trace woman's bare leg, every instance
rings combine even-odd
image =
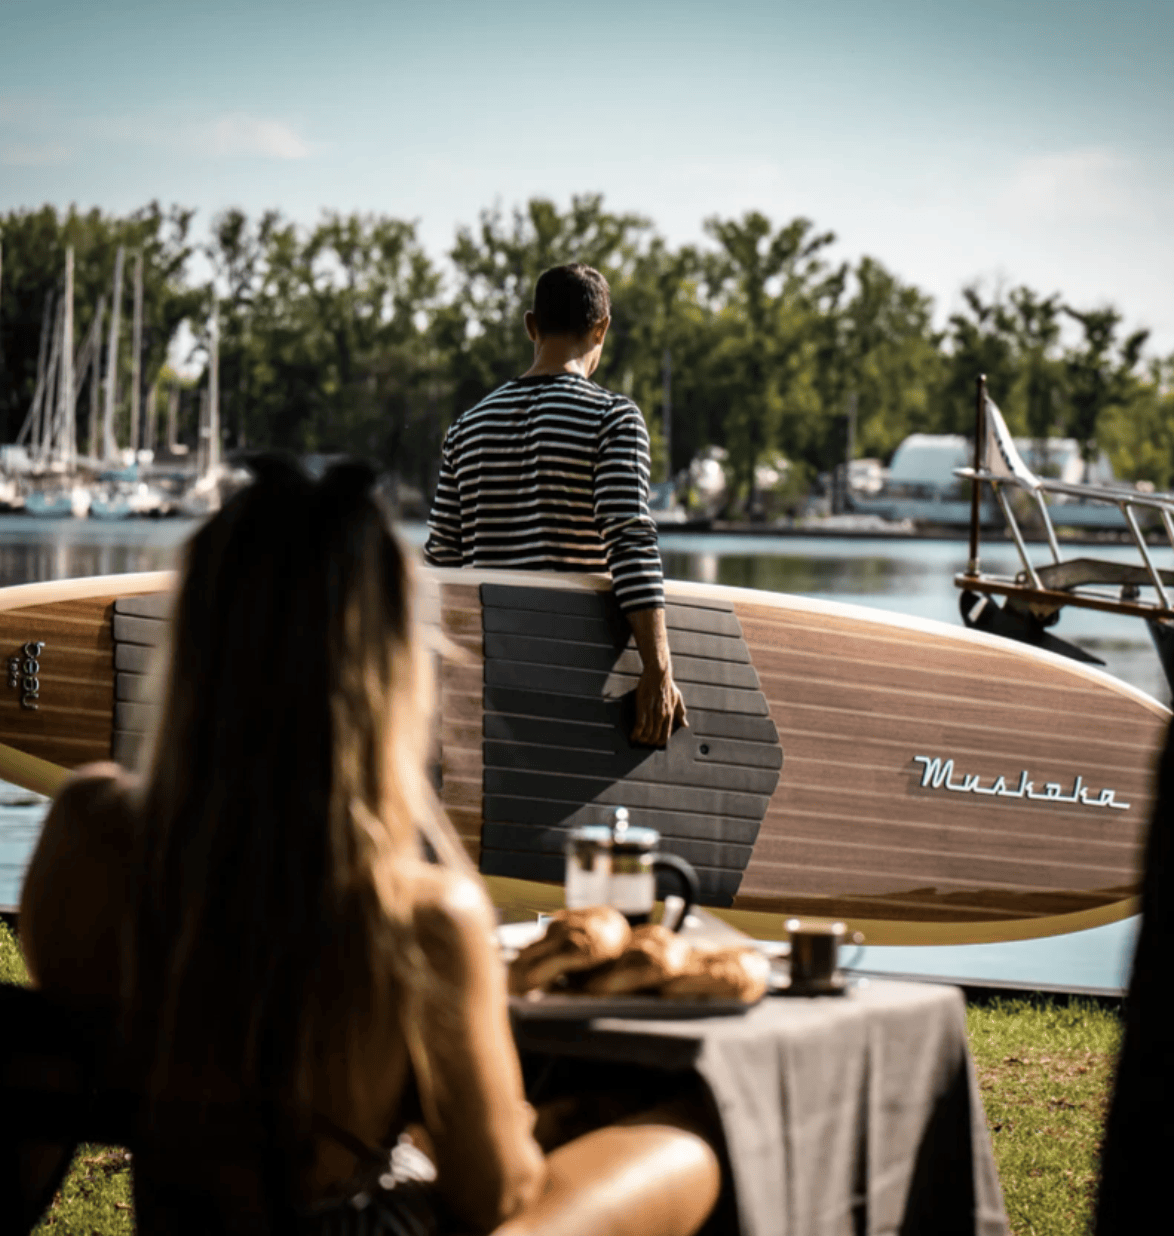
[[[522,1212],[496,1230],[494,1236],[691,1236],[701,1227],[717,1202],[722,1176],[717,1155],[698,1127],[677,1109],[666,1107],[643,1113],[578,1137],[547,1155],[548,1179],[542,1194]]]

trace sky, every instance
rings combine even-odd
[[[609,209],[642,213],[673,243],[704,241],[703,220],[758,210],[779,224],[801,215],[838,236],[833,255],[852,262],[866,253],[934,297],[939,323],[958,306],[964,284],[1058,292],[1077,309],[1114,303],[1130,328],[1150,327],[1154,354],[1174,349],[1174,0],[706,0],[596,0],[571,4],[463,0],[303,1],[0,0],[0,212],[50,204],[126,212],[152,199],[196,207],[199,233],[222,208],[277,209],[306,224],[326,210],[364,210],[415,220],[428,251],[441,260],[456,232],[495,204],[507,212],[538,195],[567,206],[574,193],[601,192]]]

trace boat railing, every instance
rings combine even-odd
[[[1140,492],[1135,489],[1066,482],[1036,475],[1021,456],[999,409],[987,392],[984,376],[977,380],[974,466],[954,470],[955,477],[972,482],[970,549],[966,571],[954,577],[956,585],[964,591],[1009,597],[1018,606],[1026,605],[1034,617],[1045,622],[1066,605],[1129,614],[1153,621],[1174,620],[1174,572],[1157,567],[1138,514],[1157,512],[1170,546],[1174,550],[1174,494]],[[1140,565],[1087,558],[1064,558],[1047,501],[1048,495],[1117,506],[1140,557]],[[1014,578],[984,573],[979,560],[979,491],[983,485],[990,485],[1020,557],[1022,569]],[[1021,523],[1008,496],[1007,489],[1022,491],[1038,512],[1052,560],[1048,565],[1032,563]],[[1140,596],[1141,587],[1153,588],[1154,601]]]

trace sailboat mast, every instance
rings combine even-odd
[[[67,246],[66,253],[63,326],[61,364],[59,431],[56,445],[61,460],[67,471],[74,467],[76,452],[74,421],[75,416],[74,361],[74,251],[72,246]]]
[[[133,281],[132,365],[129,446],[136,453],[140,445],[141,397],[141,366],[143,299],[143,262],[141,250],[135,254]]]
[[[114,419],[117,367],[117,361],[124,255],[124,247],[118,246],[115,259],[113,294],[107,358],[102,454],[104,460],[114,459],[117,449],[114,431]]]
[[[46,388],[37,420],[33,427],[33,450],[35,461],[43,465],[51,447],[55,412],[57,407],[60,381],[60,357],[63,328],[64,298],[58,301],[55,317],[52,344],[46,372]]]
[[[176,455],[178,424],[179,388],[178,384],[174,383],[168,388],[168,403],[167,416],[168,420],[167,441],[167,450],[169,455]]]
[[[210,334],[208,431],[209,437],[207,459],[208,472],[213,472],[219,467],[220,459],[219,384],[219,335],[218,308],[214,304]]]
[[[158,391],[158,379],[148,390],[146,401],[144,430],[143,435],[143,446],[145,450],[154,453],[156,444],[157,401]]]
[[[93,352],[90,359],[89,388],[89,413],[87,454],[91,459],[96,458],[99,452],[99,432],[102,338],[102,330],[105,312],[104,296],[100,296],[96,307],[94,323],[91,332],[93,343]]]

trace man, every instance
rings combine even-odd
[[[673,680],[665,625],[663,579],[655,526],[648,509],[650,458],[648,435],[640,411],[630,399],[606,390],[589,380],[598,365],[610,321],[610,293],[604,276],[586,265],[574,264],[547,269],[536,283],[533,309],[525,314],[525,326],[534,346],[533,364],[525,374],[506,383],[457,419],[446,436],[424,557],[432,565],[567,571],[610,571],[617,600],[632,628],[643,665],[636,693],[636,720],[630,738],[641,745],[664,746],[676,724],[687,724],[683,700]]]

